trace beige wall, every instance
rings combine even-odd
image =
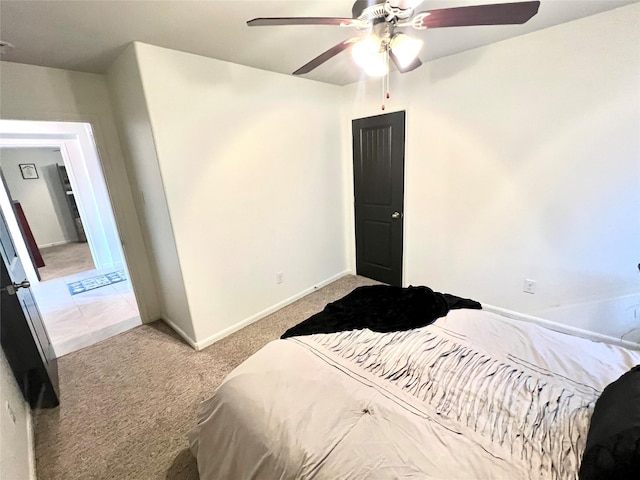
[[[104,76],[0,61],[0,117],[4,119],[57,121],[75,121],[91,123],[99,153],[126,259],[130,267],[133,285],[139,302],[141,318],[145,321],[159,319],[160,313],[154,281],[134,204]]]
[[[7,186],[14,201],[19,201],[23,209],[37,244],[39,248],[77,241],[78,237],[75,229],[74,222],[60,178],[57,165],[65,165],[59,149],[43,148],[6,148],[0,150],[0,167]],[[34,163],[38,175],[38,179],[23,179],[19,165]]]
[[[158,288],[161,317],[167,321],[191,343],[195,346],[195,335],[188,303],[172,225],[167,204],[164,184],[156,151],[155,142],[140,73],[135,45],[133,43],[117,60],[110,69],[106,77],[114,107],[118,118],[119,131],[126,160],[129,168],[132,190],[136,197],[136,210],[140,219],[149,255],[151,268]]]
[[[147,242],[142,245],[142,234],[125,237],[125,250],[141,253],[129,257],[143,262],[137,288],[147,288],[146,298],[154,297],[152,278],[161,278],[158,290],[165,303],[148,302],[155,316],[166,315],[194,344],[205,345],[353,267],[353,238],[350,119],[379,113],[379,80],[341,88],[140,44],[127,51],[109,75],[111,90],[122,114],[122,135],[132,160],[128,166],[137,201],[135,210],[104,77],[2,62],[2,118],[61,119],[93,118],[118,219],[130,226],[142,218]],[[392,96],[387,110],[407,109],[405,244],[405,284],[422,284],[527,313],[539,314],[555,307],[609,299],[637,293],[640,228],[639,100],[640,42],[636,21],[640,7],[636,4],[431,62],[412,73],[392,78]],[[602,320],[565,318],[564,322],[605,333]],[[521,291],[525,279],[537,280],[537,293],[532,296]],[[285,283],[276,285],[275,273],[284,272]],[[153,242],[171,230],[176,238]]]
[[[0,358],[0,478],[10,480],[26,480],[35,478],[34,472],[35,466],[33,462],[33,440],[30,409],[20,391],[3,351],[0,351]],[[10,408],[14,417],[9,412]]]
[[[321,284],[344,274],[346,269],[341,133],[336,107],[340,89],[336,87],[143,44],[136,44],[136,52],[159,164],[197,342],[206,345]],[[276,284],[276,272],[284,273],[284,283]]]
[[[407,109],[404,284],[427,284],[436,289],[475,298],[491,304],[531,314],[541,314],[555,306],[610,299],[640,292],[640,277],[636,266],[640,258],[640,55],[639,4],[628,6],[431,62],[410,74],[391,76],[392,97],[386,110]],[[380,113],[379,80],[344,88],[345,130],[350,119]],[[633,309],[617,325],[607,316],[566,315],[555,320],[612,335],[633,319]],[[534,295],[523,293],[524,279],[537,280],[537,291]],[[350,158],[350,145],[345,145],[345,157]]]

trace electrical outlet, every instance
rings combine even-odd
[[[523,292],[531,294],[535,294],[536,288],[536,282],[535,280],[525,279],[523,288]]]
[[[281,284],[285,281],[284,280],[283,272],[280,272],[276,273],[276,282],[277,284]]]
[[[16,418],[14,413],[9,402],[7,400],[6,404],[6,408],[9,416],[13,424],[15,425],[16,421]]]

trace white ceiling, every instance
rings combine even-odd
[[[137,41],[272,71],[289,74],[323,51],[348,38],[362,34],[355,29],[329,26],[302,26],[246,27],[246,21],[254,17],[275,16],[324,16],[351,17],[352,0],[305,1],[301,0],[230,0],[224,1],[162,0],[42,0],[38,1],[0,0],[0,39],[11,43],[16,47],[3,49],[2,60],[87,72],[104,73],[130,41]],[[423,62],[626,5],[640,0],[542,0],[539,13],[524,25],[460,27],[413,32],[426,41],[420,56]],[[345,51],[304,77],[341,86],[356,81],[361,75]],[[492,3],[506,3],[513,0],[424,0],[418,11],[447,7]]]

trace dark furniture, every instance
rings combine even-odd
[[[29,225],[20,202],[14,200],[14,208],[19,225],[25,239],[31,258],[36,270],[45,266],[45,264]]]

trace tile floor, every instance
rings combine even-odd
[[[71,296],[66,283],[93,277],[110,271],[89,270],[84,272],[39,283],[31,286],[57,358],[93,344],[142,324],[130,280],[109,285]]]

